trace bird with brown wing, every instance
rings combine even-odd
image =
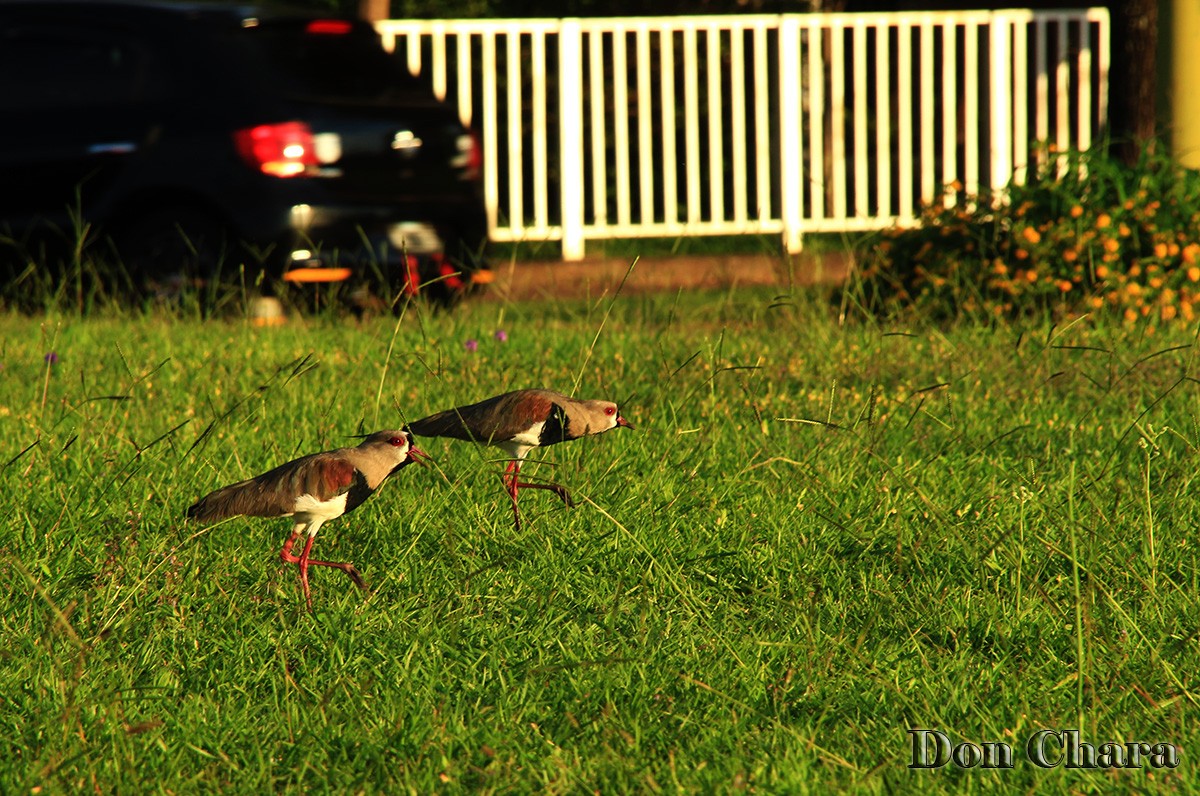
[[[310,554],[316,535],[324,523],[351,511],[363,503],[392,475],[424,454],[414,446],[412,434],[399,430],[383,430],[369,435],[359,445],[309,455],[283,464],[263,474],[219,489],[200,499],[187,510],[187,518],[203,522],[212,522],[239,515],[259,517],[293,517],[295,525],[280,554],[281,561],[297,564],[307,606],[312,606],[308,574],[308,566],[323,566],[342,570],[362,590],[367,586],[353,564],[310,559]],[[291,550],[302,532],[308,533],[302,552],[297,556]]]
[[[620,413],[616,404],[609,401],[576,399],[547,389],[524,389],[510,392],[472,404],[446,410],[409,423],[406,428],[417,436],[454,438],[500,448],[511,457],[504,476],[517,528],[521,525],[518,504],[519,487],[548,490],[560,497],[569,506],[575,505],[569,493],[562,485],[519,481],[519,474],[523,461],[531,450],[608,431],[615,428],[634,428]]]

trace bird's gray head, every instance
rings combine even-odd
[[[394,462],[397,469],[421,458],[425,458],[425,454],[415,447],[414,439],[411,433],[406,430],[381,430],[367,436],[357,448],[377,456],[385,457]]]
[[[591,416],[589,426],[597,428],[593,433],[601,433],[619,427],[631,429],[635,428],[620,414],[616,404],[610,401],[598,400],[591,400],[584,402]]]

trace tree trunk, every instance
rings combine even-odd
[[[1156,132],[1156,70],[1158,23],[1158,0],[1114,0],[1109,3],[1112,25],[1113,60],[1111,78],[1111,134],[1115,154],[1126,164],[1135,163],[1144,148],[1154,140]]]

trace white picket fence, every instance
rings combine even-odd
[[[586,239],[778,233],[789,253],[800,251],[805,233],[871,230],[913,222],[922,204],[941,196],[950,205],[979,190],[1019,181],[1057,150],[1088,147],[1107,121],[1110,23],[1105,8],[1056,11],[1004,10],[997,11],[506,20],[387,20],[376,23],[386,45],[406,58],[410,72],[429,80],[438,96],[455,104],[463,121],[481,132],[484,155],[484,189],[492,241],[561,241],[564,260],[581,259]]]

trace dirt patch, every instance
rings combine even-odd
[[[784,291],[798,285],[819,284],[835,284],[844,280],[848,271],[846,254],[802,255],[789,258],[764,255],[739,255],[648,257],[639,259],[630,273],[630,260],[592,258],[577,262],[537,262],[493,263],[495,279],[486,295],[502,300],[518,300],[540,298],[583,298],[613,292],[629,273],[622,292],[629,293],[702,289],[719,289],[737,286],[775,286]]]

